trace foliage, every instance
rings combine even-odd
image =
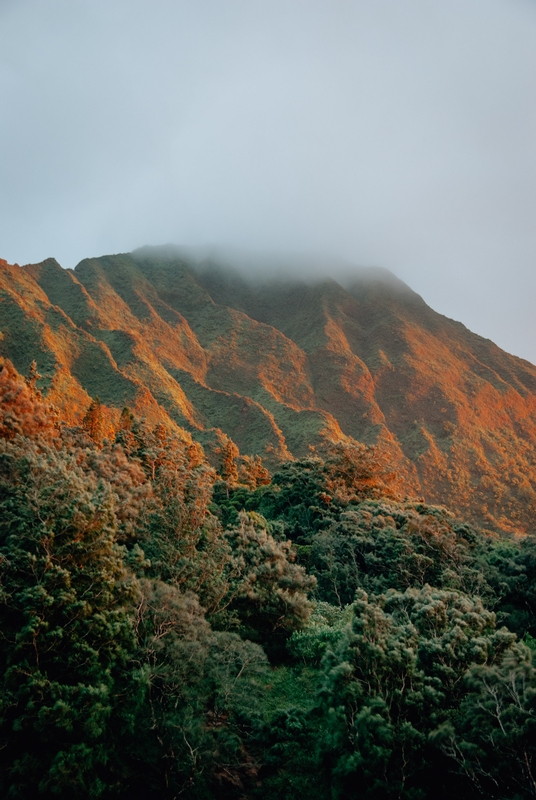
[[[243,457],[224,436],[216,470],[186,432],[137,419],[127,407],[116,418],[94,399],[80,428],[67,427],[39,393],[36,366],[24,381],[6,360],[0,366],[0,793],[10,798],[185,798],[192,800],[383,798],[441,798],[516,800],[535,796],[536,676],[533,658],[536,629],[536,537],[493,538],[459,521],[446,509],[400,499],[397,480],[384,454],[364,445],[335,446],[324,460],[316,457],[282,464],[271,480],[260,459]]]
[[[32,438],[39,437],[49,442],[55,439],[58,435],[57,414],[53,408],[43,400],[35,388],[36,378],[32,371],[29,380],[25,382],[8,360],[0,358],[0,438],[10,440],[18,435]]]
[[[316,605],[306,625],[293,633],[287,644],[288,651],[294,658],[307,664],[319,666],[327,649],[334,650],[342,635],[349,621],[352,610],[351,604],[342,610],[339,606],[333,606],[324,601],[320,601]]]
[[[402,593],[393,590],[374,600],[361,591],[353,607],[353,618],[335,651],[327,653],[324,663],[325,677],[322,698],[330,724],[322,747],[333,772],[335,797],[348,797],[352,791],[366,798],[394,797],[409,798],[421,796],[430,766],[426,740],[434,730],[453,714],[463,695],[461,687],[463,675],[471,664],[494,664],[515,638],[505,630],[495,631],[493,614],[484,610],[481,603],[457,592],[432,589],[427,586],[422,589],[409,589]]]
[[[453,516],[444,510],[411,503],[402,504],[391,501],[365,501],[340,513],[339,517],[312,537],[308,555],[309,570],[317,576],[320,596],[327,601],[341,605],[350,603],[359,587],[369,592],[382,593],[393,587],[401,591],[409,587],[431,585],[490,597],[492,592],[482,572],[478,557],[485,553],[486,542],[469,527],[457,523]]]
[[[251,725],[250,734],[252,745],[260,755],[261,766],[259,772],[257,786],[253,787],[252,797],[291,800],[295,798],[307,798],[311,800],[323,800],[330,796],[330,776],[318,765],[316,744],[321,734],[324,722],[316,701],[321,677],[318,669],[282,666],[273,671],[270,683],[265,690],[263,698],[263,714],[258,716]]]
[[[437,741],[479,793],[491,798],[520,797],[535,797],[536,790],[536,671],[528,648],[518,644],[507,650],[501,661],[471,666],[465,678],[467,692],[462,702],[457,727],[447,724],[436,733]]]
[[[70,792],[72,796],[99,796],[114,778],[116,760],[110,740],[112,727],[120,728],[118,717],[126,724],[127,698],[136,683],[136,676],[125,668],[134,642],[130,608],[135,604],[136,587],[126,574],[121,552],[114,540],[114,519],[110,488],[87,475],[68,457],[49,448],[16,441],[0,443],[0,551],[2,574],[2,592],[0,654],[3,681],[0,730],[2,753],[1,784],[4,796],[28,798],[38,791],[44,794]]]
[[[143,747],[152,751],[147,770],[138,779],[132,789],[147,797],[152,791],[159,797],[182,795],[186,797],[225,796],[228,788],[241,788],[256,776],[257,764],[245,749],[235,720],[246,710],[250,713],[259,703],[261,690],[266,681],[267,659],[260,647],[242,639],[236,634],[212,631],[194,594],[182,592],[162,581],[142,581],[143,600],[137,611],[137,631],[143,659],[148,666],[149,693],[145,719],[140,724]],[[146,752],[138,757],[146,759]]]
[[[312,611],[306,594],[314,588],[315,579],[307,575],[303,567],[295,564],[290,542],[278,542],[266,531],[262,517],[254,513],[241,513],[238,526],[227,531],[227,535],[232,545],[235,566],[235,594],[232,604],[245,628],[245,634],[250,638],[261,641],[268,649],[287,638],[289,633],[303,626]]]
[[[95,397],[91,402],[82,421],[82,426],[86,433],[95,443],[100,445],[105,435],[105,422],[101,403],[99,398]]]

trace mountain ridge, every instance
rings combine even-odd
[[[530,527],[536,505],[536,366],[504,351],[459,323],[433,311],[417,293],[386,270],[361,270],[344,285],[332,279],[277,278],[248,280],[245,276],[211,260],[199,262],[169,248],[143,248],[132,253],[85,259],[72,270],[63,270],[54,259],[21,267],[0,262],[0,354],[11,359],[18,370],[25,374],[34,358],[43,377],[42,386],[69,421],[77,422],[95,394],[117,414],[125,404],[154,423],[161,420],[178,427],[213,451],[229,436],[245,455],[259,454],[272,466],[285,459],[306,456],[332,442],[358,440],[385,449],[403,476],[408,493],[423,495],[427,502],[443,503],[490,529],[526,532]]]

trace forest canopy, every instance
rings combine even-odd
[[[8,361],[0,362],[0,794],[7,798],[261,798],[327,800],[333,798],[523,798],[536,797],[536,671],[533,660],[536,631],[536,539],[486,535],[444,509],[402,498],[395,471],[373,447],[339,444],[323,456],[284,463],[271,477],[259,458],[245,458],[229,441],[216,468],[189,435],[162,425],[150,426],[127,409],[114,420],[94,397],[79,427],[66,425],[38,390],[35,368],[23,379]]]

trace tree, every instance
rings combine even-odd
[[[31,381],[27,382],[20,376],[9,360],[0,358],[0,438],[10,440],[17,436],[26,436],[34,439],[38,437],[44,441],[50,442],[58,438],[59,432],[57,421],[57,413],[51,405],[44,402]]]
[[[437,797],[448,796],[448,765],[439,750],[429,750],[428,741],[434,731],[456,714],[464,695],[463,676],[472,664],[492,665],[500,662],[503,655],[514,643],[515,637],[504,629],[496,631],[494,614],[485,610],[480,601],[457,592],[440,590],[426,586],[421,590],[409,589],[402,593],[393,591],[374,599],[360,591],[353,607],[353,617],[334,652],[327,651],[324,661],[325,678],[322,701],[329,724],[321,749],[333,777],[335,797],[354,798],[418,798],[434,780]]]
[[[500,662],[472,666],[465,678],[465,686],[468,690],[462,702],[460,715],[437,732],[436,739],[445,753],[457,763],[460,773],[466,776],[479,794],[499,800],[506,797],[536,798],[536,672],[529,649],[520,643],[508,649]]]
[[[468,526],[460,525],[452,515],[444,509],[426,506],[420,503],[398,503],[391,500],[368,500],[357,504],[350,504],[311,537],[308,552],[308,568],[318,579],[317,597],[322,600],[343,606],[351,602],[358,587],[374,594],[380,594],[392,588],[402,591],[411,587],[423,587],[426,583],[439,588],[450,588],[492,599],[493,591],[483,574],[482,560],[486,552],[487,542],[483,536]]]
[[[242,456],[239,460],[238,475],[237,479],[240,484],[247,486],[251,490],[255,490],[258,486],[268,485],[270,482],[270,474],[263,464],[260,456],[256,455],[252,457]]]
[[[357,442],[348,443],[340,442],[332,447],[325,462],[324,470],[327,480],[327,490],[344,502],[355,500],[360,501],[367,498],[399,498],[401,490],[401,480],[392,465],[389,453],[377,447],[370,446]]]
[[[225,532],[232,546],[234,575],[231,592],[232,601],[230,608],[236,610],[245,630],[247,637],[262,641],[269,651],[277,648],[293,631],[303,626],[311,614],[312,606],[307,596],[315,586],[315,579],[307,575],[304,568],[294,563],[294,555],[289,541],[278,542],[267,532],[264,519],[254,512],[246,513],[239,514],[239,525]]]
[[[322,459],[317,458],[310,458],[297,461],[284,463],[273,475],[271,484],[267,487],[262,486],[256,491],[253,502],[248,503],[248,507],[258,511],[270,521],[277,520],[283,523],[285,534],[294,542],[300,544],[308,544],[316,531],[328,525],[341,508],[327,491]]]
[[[112,730],[127,726],[130,702],[139,694],[140,686],[128,663],[134,648],[133,629],[128,607],[133,604],[136,585],[125,572],[121,552],[115,544],[115,521],[109,488],[83,472],[71,456],[27,442],[12,443],[0,442],[0,560],[2,593],[0,605],[0,671],[3,681],[0,710],[0,789],[3,796],[17,798],[41,796],[98,797],[117,780],[118,758]]]
[[[149,703],[146,707],[147,716],[139,726],[138,734],[141,744],[136,755],[141,767],[135,781],[128,787],[127,796],[175,798],[243,797],[248,783],[257,776],[258,765],[247,751],[238,718],[251,715],[259,706],[267,676],[267,660],[261,647],[241,639],[237,634],[212,631],[195,595],[159,581],[146,581],[142,582],[142,601],[138,606],[136,626],[143,660],[148,665]]]
[[[226,566],[231,561],[231,550],[217,519],[211,514],[209,508],[215,474],[203,459],[203,454],[198,445],[181,440],[175,436],[156,429],[145,433],[143,440],[142,463],[150,480],[151,494],[137,520],[137,542],[143,549],[151,563],[147,574],[173,584],[183,592],[188,590],[198,594],[205,608],[214,612],[227,591]]]
[[[103,411],[99,397],[94,397],[91,402],[82,421],[82,426],[88,435],[97,445],[101,445],[103,439],[105,434],[105,423]]]
[[[121,413],[115,439],[115,443],[120,445],[128,457],[129,456],[133,455],[137,449],[137,445],[136,438],[133,432],[133,428],[135,425],[135,421],[134,416],[128,407],[124,407]]]
[[[222,479],[232,486],[238,482],[238,472],[237,459],[239,455],[239,449],[229,437],[225,437],[225,440],[219,449],[220,457],[220,465],[218,471]]]

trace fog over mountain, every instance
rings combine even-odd
[[[66,268],[91,254],[126,252],[140,246],[172,242],[189,246],[291,253],[339,278],[344,264],[386,267],[409,285],[434,307],[515,354],[536,362],[536,233],[533,220],[536,207],[536,5],[528,0],[383,0],[327,1],[165,0],[1,0],[0,9],[0,257],[23,265],[53,256]]]

